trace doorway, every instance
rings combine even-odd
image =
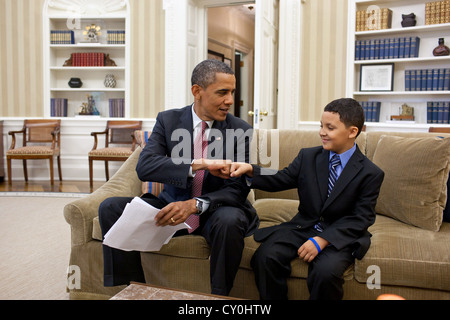
[[[249,115],[249,111],[253,111],[254,63],[255,25],[255,7],[253,3],[245,4],[231,5],[207,8],[208,58],[213,58],[221,60],[230,65],[234,71],[236,76],[236,84],[235,101],[231,112],[236,116],[253,125],[253,117]]]

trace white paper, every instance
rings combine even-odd
[[[190,227],[185,223],[174,226],[168,226],[162,227],[156,225],[155,217],[160,210],[152,206],[138,197],[135,197],[125,208],[122,215],[106,234],[103,243],[108,246],[126,251],[159,251],[164,244],[168,243],[175,233],[179,230]]]

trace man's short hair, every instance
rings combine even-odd
[[[349,98],[342,98],[333,101],[328,104],[324,109],[325,112],[329,112],[338,113],[340,117],[340,121],[344,123],[347,128],[351,126],[356,126],[358,129],[358,136],[361,132],[364,125],[365,119],[364,112],[362,107],[356,100]]]
[[[211,60],[206,60],[200,63],[195,67],[193,71],[191,80],[192,86],[197,85],[205,89],[216,81],[216,73],[222,73],[234,75],[234,71],[226,64],[218,60],[210,59]]]

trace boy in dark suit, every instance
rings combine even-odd
[[[231,177],[237,177],[245,174],[251,178],[251,187],[271,192],[297,188],[300,201],[298,214],[290,221],[276,226],[260,229],[254,235],[255,240],[262,243],[252,258],[252,265],[261,299],[288,299],[287,277],[291,274],[291,261],[297,257],[309,263],[307,283],[311,299],[343,299],[343,273],[353,263],[355,258],[362,259],[370,245],[370,234],[367,229],[375,222],[375,206],[384,175],[382,171],[362,154],[355,142],[362,129],[364,122],[364,112],[359,103],[352,99],[338,99],[327,105],[322,116],[320,134],[323,146],[302,149],[292,163],[283,170],[261,174],[261,167],[242,163],[233,163],[231,170]]]

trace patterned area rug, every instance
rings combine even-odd
[[[64,300],[69,298],[66,292],[66,278],[70,252],[70,227],[64,218],[63,211],[65,205],[88,194],[66,193],[22,192],[1,192],[0,197],[0,300]]]

